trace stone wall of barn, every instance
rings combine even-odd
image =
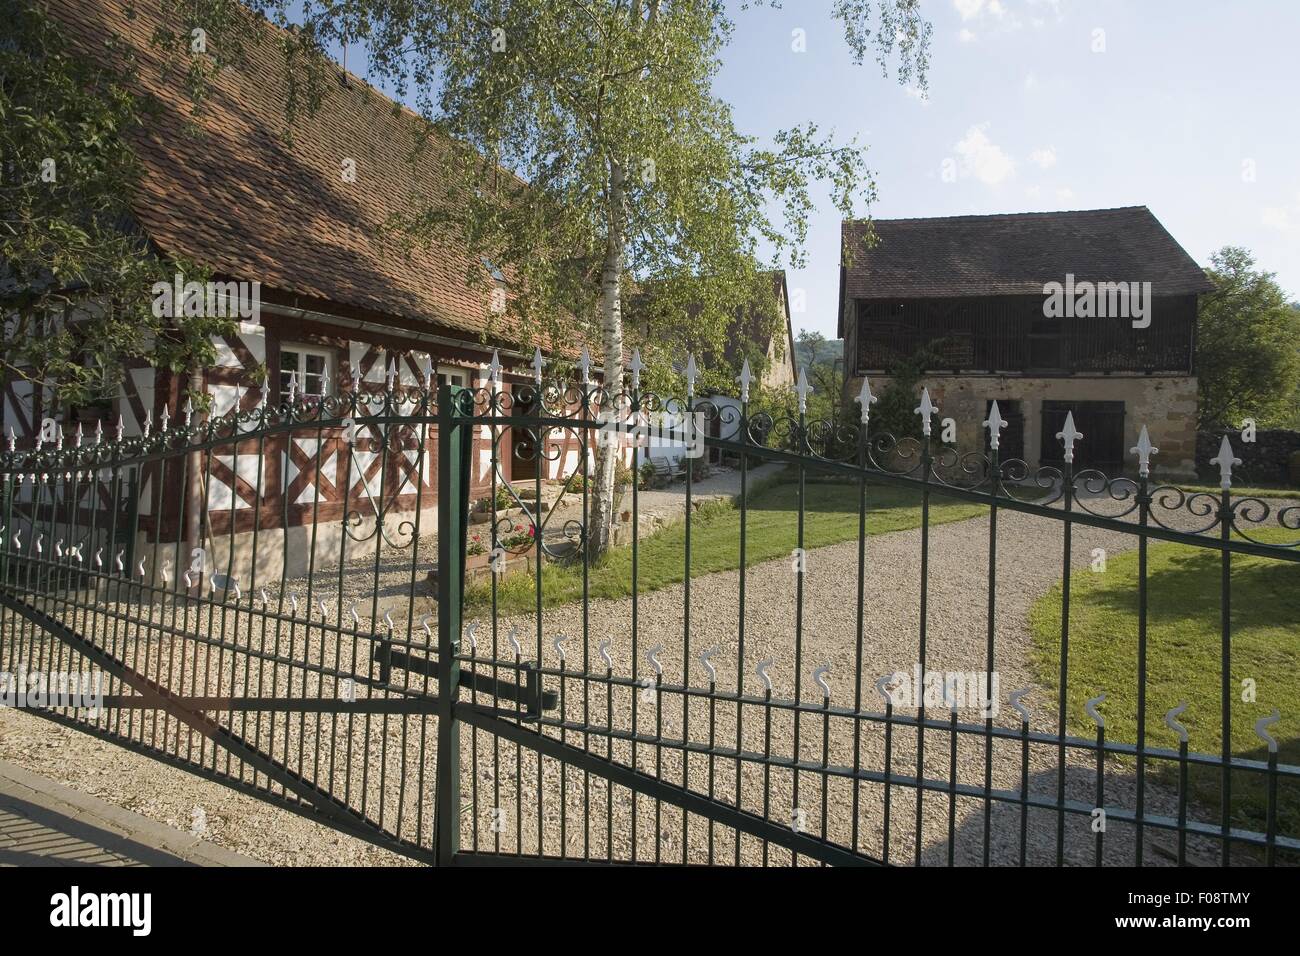
[[[1024,460],[1035,467],[1045,455],[1044,442],[1060,443],[1053,435],[1041,435],[1043,401],[1080,402],[1124,402],[1124,472],[1136,474],[1136,457],[1129,450],[1136,442],[1140,427],[1145,424],[1159,452],[1153,459],[1154,479],[1187,479],[1196,477],[1196,451],[1197,379],[1191,376],[1079,376],[1040,378],[1030,377],[933,375],[923,381],[939,410],[938,419],[952,418],[956,425],[957,446],[961,452],[984,452],[987,430],[984,426],[988,401],[1019,402],[1024,421]],[[854,376],[846,381],[845,396],[851,401],[861,389],[862,376]],[[890,380],[884,376],[870,378],[873,392],[879,395]]]

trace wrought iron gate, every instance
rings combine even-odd
[[[1145,834],[1169,834],[1171,863],[1212,852],[1218,862],[1273,862],[1300,849],[1278,806],[1300,786],[1300,767],[1280,762],[1267,719],[1257,724],[1265,760],[1232,754],[1231,604],[1234,556],[1300,562],[1300,543],[1257,536],[1264,523],[1300,530],[1300,509],[1231,496],[1232,449],[1224,445],[1222,494],[1186,492],[1149,479],[1150,443],[1142,432],[1137,479],[1073,468],[1077,432],[1066,420],[1061,468],[999,458],[997,405],[989,411],[989,451],[964,453],[932,441],[930,396],[922,395],[920,440],[868,432],[871,395],[863,391],[860,421],[810,422],[801,408],[774,414],[750,409],[746,377],[740,401],[658,397],[638,386],[614,394],[581,375],[576,382],[503,377],[495,360],[480,388],[387,385],[234,413],[193,425],[184,412],[133,438],[66,436],[0,457],[4,489],[0,584],[0,669],[12,674],[102,672],[108,685],[94,700],[42,697],[33,712],[230,786],[417,859],[444,864],[535,862],[830,864],[956,862],[957,827],[972,831],[976,863],[1150,861]],[[978,559],[988,561],[988,592],[970,595],[967,618],[981,622],[981,713],[962,718],[952,685],[939,704],[898,693],[904,677],[873,659],[872,501],[882,488],[913,496],[918,515],[916,665],[926,675],[939,637],[927,611],[936,502],[972,504],[988,520]],[[597,476],[582,477],[605,443],[639,476],[653,431],[669,421],[686,441],[738,460],[735,570],[701,599],[696,478],[689,458],[681,490],[680,575],[644,582],[641,481],[621,492],[619,557],[592,560],[589,531]],[[1148,543],[1177,542],[1215,553],[1221,563],[1221,699],[1193,705],[1217,710],[1223,731],[1218,754],[1193,752],[1177,708],[1168,715],[1169,740],[1148,740],[1145,715]],[[1096,736],[1079,736],[1069,698],[1071,534],[1081,527],[1131,536],[1139,555],[1138,739],[1108,741],[1096,697],[1087,703]],[[1060,533],[1063,586],[1059,683],[1053,712],[1031,713],[1020,690],[997,712],[998,529],[1008,512],[1039,519]],[[807,634],[809,517],[824,480],[856,495],[856,558],[833,573],[853,576],[857,597],[836,634]],[[753,620],[775,596],[751,591],[751,491],[775,463],[794,497],[787,621]],[[1231,794],[1243,778],[1263,783],[1269,800],[1260,826],[1235,819]],[[1220,806],[1207,809],[1188,786],[1189,773],[1220,780]],[[128,512],[113,491],[126,473],[138,474],[139,502]],[[527,482],[503,481],[520,452],[537,456]],[[627,626],[602,634],[592,616],[612,609]],[[488,562],[472,585],[475,611],[466,612],[467,564]],[[1053,772],[1031,787],[1029,768],[1046,754]],[[1135,768],[1127,787],[1116,791],[1114,760]],[[548,596],[547,584],[562,573],[571,591]],[[723,627],[729,640],[702,646],[701,635]],[[625,574],[626,593],[593,587]]]

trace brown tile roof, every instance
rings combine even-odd
[[[410,210],[413,190],[437,197],[446,187],[435,142],[412,167],[410,157],[420,120],[407,109],[394,113],[393,102],[358,78],[329,84],[319,110],[298,116],[286,140],[285,104],[289,95],[284,59],[275,41],[279,31],[269,24],[245,48],[245,63],[221,71],[202,110],[196,114],[185,88],[183,57],[159,50],[150,40],[161,20],[157,4],[112,0],[44,0],[73,43],[88,55],[105,58],[105,38],[116,34],[136,52],[142,91],[157,97],[163,108],[135,143],[145,171],[135,210],[140,225],[164,252],[198,259],[222,275],[258,281],[275,290],[476,336],[486,330],[501,341],[520,342],[501,316],[493,316],[484,293],[468,286],[466,271],[484,267],[459,250],[439,246],[406,252],[374,240],[380,226],[392,215]],[[341,174],[346,159],[356,161],[356,182],[346,183]],[[197,138],[184,127],[192,115],[204,135]]]
[[[1084,281],[1151,281],[1153,295],[1204,293],[1212,288],[1203,271],[1145,206],[1095,210],[883,220],[873,220],[878,244],[863,250],[861,239],[867,227],[864,221],[845,221],[842,227],[842,242],[854,261],[845,271],[843,295],[847,298],[923,298],[1041,294],[1046,281],[1064,281],[1067,272]]]

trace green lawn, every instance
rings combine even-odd
[[[1217,755],[1221,746],[1220,556],[1216,551],[1173,544],[1152,544],[1149,551],[1146,739],[1151,746],[1177,749],[1178,737],[1163,724],[1166,712],[1183,700],[1190,703],[1180,720],[1189,730],[1191,751]],[[1231,742],[1234,754],[1267,761],[1267,748],[1254,733],[1254,721],[1278,708],[1282,719],[1269,729],[1279,742],[1279,762],[1300,765],[1300,564],[1246,556],[1232,557]],[[1104,573],[1079,572],[1072,576],[1068,711],[1073,733],[1092,738],[1096,729],[1083,710],[1086,699],[1104,691],[1108,698],[1099,710],[1106,718],[1108,740],[1136,741],[1137,635],[1137,552],[1111,557]],[[1061,591],[1059,583],[1030,612],[1040,679],[1055,695],[1059,686]],[[1232,779],[1234,825],[1264,831],[1268,795],[1261,775],[1239,770]],[[1279,782],[1279,833],[1300,836],[1300,786]],[[1193,794],[1217,816],[1221,789],[1219,769],[1195,767],[1190,777]],[[1254,535],[1265,542],[1295,540],[1295,533],[1276,529]],[[1176,782],[1176,765],[1159,761],[1150,766],[1168,782]],[[1242,700],[1244,679],[1255,680],[1257,699],[1249,704]]]
[[[746,515],[746,565],[789,556],[797,544],[797,483],[785,482],[752,493]],[[856,539],[858,530],[859,489],[854,483],[820,481],[807,484],[804,535],[804,548],[815,548]],[[695,576],[739,568],[740,509],[732,504],[712,504],[702,507],[691,521],[691,575]],[[639,542],[637,591],[644,593],[680,583],[684,579],[685,521],[671,524]],[[920,494],[909,489],[867,485],[868,535],[917,527],[920,522]],[[592,598],[622,598],[631,594],[632,548],[627,546],[613,549],[589,570],[589,592]],[[547,607],[582,599],[582,564],[546,563],[543,568],[543,600]],[[504,612],[528,612],[535,607],[535,580],[532,574],[516,573],[498,584],[498,605]],[[937,495],[931,499],[931,523],[936,524],[969,518],[984,512],[980,505],[955,502]],[[491,599],[491,583],[484,581],[467,587],[466,602],[470,607],[487,605]]]
[[[1248,497],[1286,499],[1300,499],[1300,487],[1275,485],[1263,486],[1244,486],[1238,487],[1234,485],[1231,490],[1231,495],[1233,499]],[[1207,493],[1217,496],[1222,493],[1219,485],[1186,484],[1174,482],[1175,486],[1189,493]]]

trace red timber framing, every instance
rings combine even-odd
[[[341,428],[313,428],[308,424],[285,433],[219,443],[187,470],[197,472],[209,535],[236,533],[341,520],[347,513],[372,514],[372,496],[389,513],[437,505],[437,425],[417,422],[391,425],[385,453],[377,425],[362,426],[349,445]],[[270,312],[262,313],[262,324],[242,322],[234,333],[216,338],[217,360],[202,372],[209,408],[194,413],[194,423],[234,411],[255,417],[265,386],[267,405],[280,404],[279,373],[282,346],[299,345],[329,354],[329,392],[347,396],[355,386],[368,394],[382,394],[394,362],[400,385],[422,386],[427,369],[462,368],[471,387],[483,387],[492,351],[479,342],[425,344],[417,340],[421,333],[384,335]],[[119,416],[126,437],[159,432],[165,417],[172,428],[184,423],[189,376],[136,363],[128,369],[111,416],[102,422],[105,440],[115,437]],[[164,465],[156,461],[141,465],[134,484],[140,531],[154,542],[170,542],[185,534],[186,462],[171,456]],[[43,417],[55,417],[70,441],[76,423],[18,382],[5,385],[5,423],[14,427],[19,448],[33,443]],[[566,478],[579,466],[580,442],[573,433],[556,431],[546,435],[541,463],[543,481]],[[472,500],[492,494],[494,439],[485,425],[473,435],[470,493]],[[513,445],[528,438],[502,427],[496,445],[496,482],[515,480]],[[97,507],[104,512],[114,507],[110,488],[100,487]],[[508,372],[503,375],[504,390],[530,378]],[[89,484],[78,510],[90,508]],[[527,362],[518,358],[504,363],[522,368]],[[93,425],[83,439],[93,441]]]
[[[341,428],[303,429],[259,441],[234,442],[216,449],[205,464],[207,518],[211,534],[229,533],[233,513],[234,533],[252,532],[255,521],[262,529],[339,521],[348,513],[372,514],[372,502],[382,501],[385,513],[437,505],[437,425],[416,423],[391,425],[385,452],[378,425],[363,426],[349,445]],[[422,386],[427,369],[463,368],[472,387],[483,386],[490,353],[480,344],[426,346],[400,336],[341,334],[337,327],[304,319],[265,314],[261,349],[243,335],[224,338],[223,363],[208,370],[206,382],[216,413],[227,413],[237,397],[240,412],[255,412],[262,397],[262,380],[269,389],[267,404],[279,403],[279,372],[282,347],[300,345],[329,354],[330,392],[346,396],[355,387],[368,394],[383,394],[390,373],[401,386]],[[579,439],[568,432],[547,437],[543,479],[565,478],[578,464]],[[493,442],[490,430],[483,426],[473,435],[470,498],[491,494]],[[504,430],[497,444],[497,481],[513,481],[513,435]],[[506,389],[525,378],[506,373],[503,384]],[[260,355],[265,354],[265,370],[258,369]],[[164,533],[175,533],[170,520]]]

